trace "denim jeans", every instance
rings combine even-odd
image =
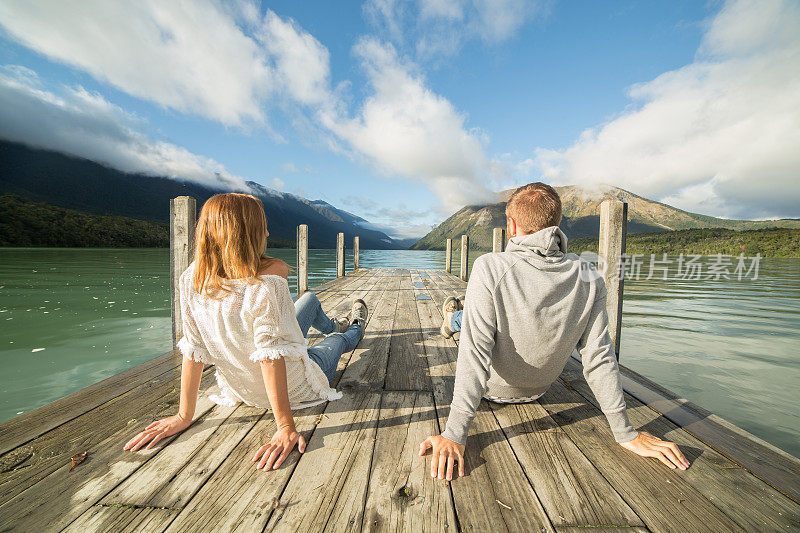
[[[335,321],[327,316],[323,310],[320,302],[313,292],[307,292],[295,301],[295,314],[304,337],[307,337],[308,331],[312,326],[318,331],[326,335],[324,339],[308,349],[309,358],[318,364],[330,382],[334,377],[339,360],[344,353],[352,351],[357,345],[361,338],[361,325],[351,325],[345,333],[333,333],[337,327]]]
[[[455,332],[460,332],[461,329],[463,310],[459,310],[454,312],[451,318],[451,329]]]

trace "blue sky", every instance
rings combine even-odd
[[[800,135],[799,119],[800,27],[796,2],[629,2],[489,0],[368,0],[364,2],[133,2],[82,2],[79,7],[35,0],[0,4],[0,136],[83,156],[121,168],[213,183],[216,171],[234,182],[247,178],[280,190],[330,202],[390,229],[396,236],[419,236],[464,204],[487,200],[493,191],[540,179],[556,184],[578,184],[592,191],[608,183],[689,210],[720,216],[755,218],[800,216],[796,148]]]

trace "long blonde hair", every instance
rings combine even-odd
[[[252,195],[237,193],[215,194],[205,202],[202,208],[197,225],[195,243],[193,286],[198,293],[206,295],[214,299],[220,299],[220,292],[231,292],[224,284],[225,280],[234,279],[243,279],[256,283],[259,270],[265,266],[277,260],[264,255],[267,247],[267,222],[262,202]]]

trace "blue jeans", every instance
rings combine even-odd
[[[455,332],[461,332],[461,326],[462,320],[463,310],[459,310],[454,312],[451,318],[451,329]]]
[[[335,321],[327,316],[323,310],[320,302],[313,292],[307,292],[295,301],[295,314],[303,336],[307,337],[308,331],[312,326],[318,331],[326,335],[324,339],[308,349],[309,358],[318,364],[330,382],[334,377],[339,360],[344,353],[354,350],[361,338],[362,334],[360,325],[351,325],[345,333],[333,333],[337,327]]]

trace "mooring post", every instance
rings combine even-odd
[[[626,247],[627,219],[628,203],[614,199],[602,201],[600,212],[600,220],[598,258],[600,270],[603,274],[607,292],[607,309],[609,324],[609,331],[615,348],[615,352],[618,360],[620,351],[624,275],[621,275],[622,262]]]
[[[297,226],[297,295],[299,296],[308,290],[308,225],[302,224]]]
[[[195,233],[197,216],[196,211],[196,199],[189,196],[180,196],[170,200],[170,271],[172,334],[173,353],[180,356],[176,349],[176,345],[182,336],[182,325],[179,284],[180,278],[193,259]]]
[[[504,240],[505,229],[500,227],[495,227],[493,234],[493,252],[502,252],[504,249]]]
[[[468,242],[469,240],[468,235],[462,235],[461,251],[460,264],[460,277],[463,281],[467,281],[468,277],[467,271],[468,269]]]
[[[358,270],[359,268],[359,236],[355,236],[353,245],[354,247],[354,270]]]
[[[344,237],[344,233],[339,232],[337,236],[337,250],[336,254],[337,266],[337,277],[343,277],[345,274],[345,256]]]
[[[446,241],[446,246],[445,269],[446,272],[451,273],[452,269],[452,238],[447,238]]]

